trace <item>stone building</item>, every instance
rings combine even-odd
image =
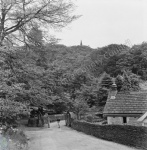
[[[137,121],[147,110],[147,91],[131,92],[117,92],[117,88],[115,83],[114,82],[110,91],[106,104],[104,108],[103,115],[103,116],[108,118],[107,119],[108,124],[120,124],[137,125],[141,125],[141,122]]]

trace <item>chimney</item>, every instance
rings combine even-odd
[[[115,82],[115,79],[113,79],[113,83],[110,89],[109,93],[109,97],[108,98],[112,99],[116,99],[115,98],[117,94],[117,86]]]

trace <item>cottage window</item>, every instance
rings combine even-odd
[[[127,123],[127,117],[123,117],[123,123]]]

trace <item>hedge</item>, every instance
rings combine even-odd
[[[147,150],[147,128],[145,127],[134,126],[126,125],[99,125],[86,122],[74,121],[73,121],[71,125],[72,128],[78,131],[79,131],[83,132],[89,135],[92,135],[98,138],[106,140],[115,142],[121,144],[126,145],[128,146],[137,148]]]

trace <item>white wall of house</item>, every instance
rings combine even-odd
[[[128,120],[127,124],[130,125],[134,125],[138,124],[137,119],[138,121],[138,117],[128,117],[127,116]]]
[[[137,123],[138,117],[107,117],[107,120],[108,124],[123,124],[134,125],[138,125],[138,121]]]
[[[122,117],[107,117],[107,120],[108,124],[122,124]]]
[[[142,126],[143,126],[147,127],[147,118],[143,121]]]

